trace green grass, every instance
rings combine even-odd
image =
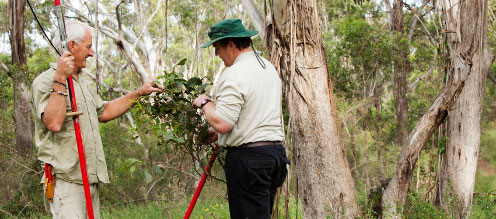
[[[118,206],[102,206],[100,211],[102,219],[106,219],[123,218],[123,219],[132,218],[160,219],[165,218],[183,218],[189,203],[184,200],[179,201],[151,201],[139,204],[130,204]],[[200,198],[196,204],[190,218],[200,219],[215,218],[229,218],[229,208],[227,200],[219,198],[211,199]],[[289,212],[290,218],[302,218],[301,202],[299,202],[298,212],[296,212],[296,202],[294,198],[291,198],[289,205]],[[284,198],[281,197],[278,207],[279,207],[279,218],[285,218]],[[46,219],[50,218],[48,214],[35,214],[30,217],[33,218],[41,218]],[[296,213],[298,213],[298,217],[295,217]]]
[[[154,201],[152,202],[148,202],[144,204],[136,204],[110,208],[103,208],[101,211],[101,218],[147,218],[151,219],[158,218],[183,218],[189,203],[184,201],[178,202],[174,202]],[[229,210],[227,201],[215,199],[208,200],[199,200],[196,205],[190,218],[197,218],[201,219],[206,218],[229,218]]]
[[[496,139],[496,124],[495,122],[483,125],[481,133],[479,160],[483,160],[488,161],[488,163],[494,167],[496,167],[496,150],[494,150]],[[492,173],[488,173],[478,170],[476,174],[474,193],[487,193],[491,192],[496,193],[496,176]]]
[[[485,160],[487,161],[495,167],[496,167],[496,150],[494,150],[496,139],[496,122],[494,122],[487,124],[483,125],[481,132],[480,147],[479,159]]]

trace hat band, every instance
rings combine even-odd
[[[209,36],[210,39],[216,39],[222,37],[228,37],[232,35],[238,34],[243,32],[247,32],[247,30],[246,29],[242,29],[236,32],[232,32],[230,33],[223,31],[215,32],[211,37]]]

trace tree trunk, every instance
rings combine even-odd
[[[482,106],[482,101],[487,73],[494,59],[493,55],[487,48],[487,1],[468,0],[451,2],[447,0],[443,2],[447,27],[450,56],[450,63],[448,84],[453,84],[463,79],[467,74],[471,74],[466,83],[468,89],[464,89],[450,114],[447,129],[447,143],[440,173],[438,193],[436,202],[447,212],[451,212],[453,217],[460,218],[470,218],[471,210],[480,138],[480,125]]]
[[[382,180],[386,178],[385,169],[384,165],[385,161],[383,157],[386,153],[388,148],[384,145],[380,144],[383,134],[382,130],[382,126],[379,124],[383,124],[382,121],[382,104],[381,106],[382,99],[381,101],[383,90],[383,85],[381,84],[377,85],[374,89],[374,105],[376,109],[376,117],[377,121],[376,130],[376,136],[377,156],[378,164],[380,172],[380,180]]]
[[[448,114],[448,111],[455,102],[462,90],[464,86],[465,79],[462,80],[442,91],[442,92],[436,99],[427,112],[424,114],[410,134],[407,141],[402,147],[395,172],[391,180],[387,186],[382,198],[383,218],[401,218],[401,209],[405,203],[415,165],[421,150],[428,140],[443,121]],[[400,208],[400,212],[396,210]]]
[[[394,62],[393,91],[395,99],[395,104],[397,123],[397,141],[399,145],[403,145],[408,135],[408,101],[407,97],[408,89],[407,78],[410,70],[409,53],[409,44],[404,40],[403,19],[403,0],[395,0],[393,6],[391,25],[391,29],[395,35],[397,47]]]
[[[279,71],[283,84],[283,88],[287,103],[293,136],[292,140],[295,147],[296,171],[299,182],[298,189],[301,193],[304,218],[323,218],[329,217],[353,218],[359,216],[359,209],[357,205],[355,188],[346,157],[343,143],[341,137],[333,93],[325,53],[323,46],[318,9],[316,0],[273,0],[272,11],[273,23],[266,28],[266,45],[270,59]]]
[[[99,59],[98,45],[99,39],[99,24],[98,17],[99,15],[98,10],[99,12],[98,5],[99,0],[94,0],[95,8],[95,35],[94,33],[95,41],[95,49],[94,53],[95,59],[95,64],[96,70],[95,74],[96,78],[95,82],[96,86],[96,90],[97,94],[101,94],[100,82],[100,78]]]
[[[9,0],[9,19],[10,37],[12,56],[12,64],[16,67],[15,71],[11,72],[12,78],[14,82],[14,118],[15,122],[16,144],[17,154],[23,157],[27,156],[28,150],[32,148],[32,138],[31,115],[30,102],[29,104],[30,95],[30,91],[26,66],[26,63],[24,36],[24,23],[25,1]]]

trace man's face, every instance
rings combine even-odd
[[[225,66],[228,67],[229,67],[233,64],[236,57],[235,58],[234,51],[235,45],[230,40],[226,46],[221,46],[223,45],[219,42],[215,42],[213,45],[213,46],[215,49],[215,55],[220,57],[223,61]]]
[[[86,28],[86,33],[81,43],[77,44],[76,42],[72,41],[70,42],[69,47],[70,51],[71,51],[74,58],[74,67],[77,73],[79,70],[86,67],[86,59],[93,56],[92,43],[92,37],[90,32]]]

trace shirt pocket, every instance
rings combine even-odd
[[[70,147],[74,149],[77,153],[77,148],[75,130],[74,124],[72,118],[73,117],[66,117],[64,121],[64,123],[59,133],[54,133],[54,139],[57,145],[60,146],[63,151]]]

